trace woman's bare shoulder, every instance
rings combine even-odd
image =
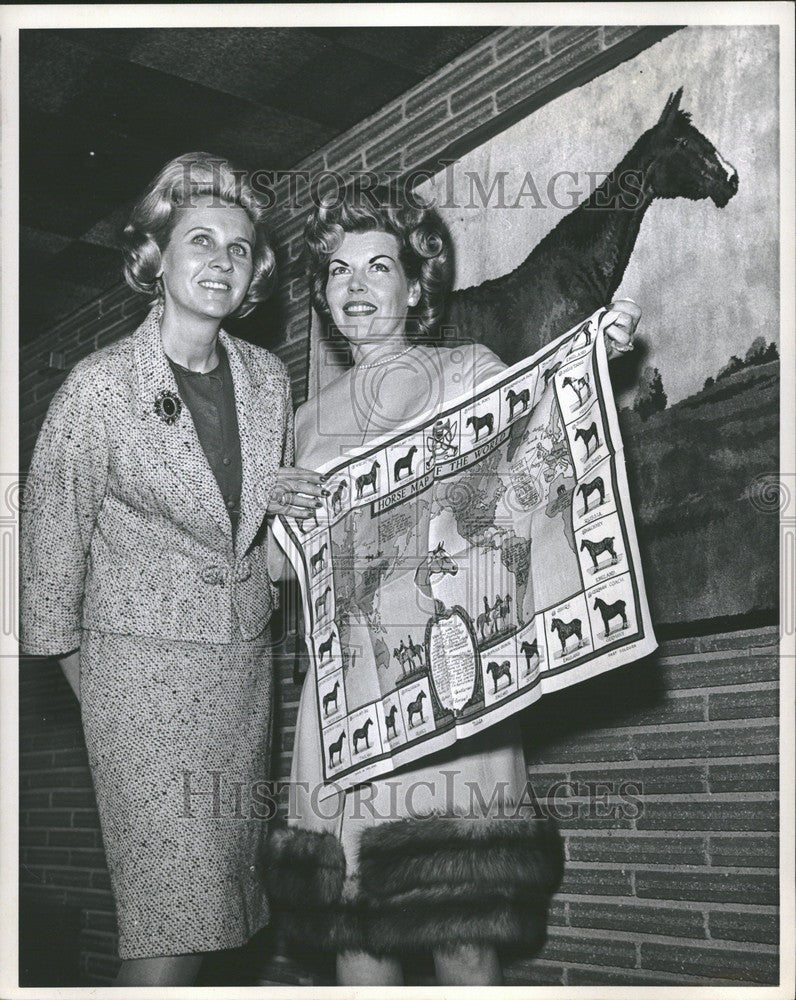
[[[443,346],[438,349],[446,378],[451,379],[464,388],[489,378],[505,369],[506,365],[492,350],[480,343],[472,341],[470,342]]]
[[[338,406],[341,400],[349,395],[350,375],[347,370],[332,381],[321,387],[318,391],[311,394],[295,410],[295,421],[296,431],[305,426],[311,421],[315,424],[317,415],[331,408]]]

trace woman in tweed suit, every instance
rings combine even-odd
[[[268,626],[275,592],[267,573],[267,516],[278,511],[305,513],[317,503],[319,476],[293,469],[290,385],[283,363],[272,354],[225,334],[220,325],[226,317],[244,315],[268,294],[275,262],[263,229],[263,210],[240,173],[218,158],[196,152],[171,161],[157,176],[134,209],[125,233],[125,276],[132,287],[154,298],[153,309],[135,333],[79,362],[53,400],[35,448],[21,538],[22,646],[27,653],[57,656],[78,696],[119,924],[120,985],[188,985],[194,980],[203,952],[241,945],[270,918],[256,864],[264,825],[251,792],[254,783],[267,778],[272,696]]]

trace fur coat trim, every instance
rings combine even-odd
[[[272,914],[272,925],[279,939],[280,946],[288,951],[310,949],[328,950],[333,947],[332,932],[337,923],[345,882],[346,864],[342,846],[334,835],[295,828],[279,828],[271,831],[266,844],[262,867],[265,887]]]
[[[365,831],[361,838],[358,876],[346,878],[346,864],[342,846],[334,835],[295,828],[272,832],[264,865],[267,892],[280,942],[288,951],[364,950],[377,955],[396,955],[417,950],[461,944],[488,944],[528,955],[535,954],[545,941],[549,899],[560,883],[564,867],[561,840],[554,822],[517,818],[472,819],[452,816],[437,815],[383,823]]]
[[[475,900],[483,897],[526,898],[530,895],[546,899],[558,888],[563,874],[563,848],[556,825],[550,820],[529,820],[523,817],[466,818],[439,814],[377,825],[365,831],[360,842],[359,873],[363,893],[376,902],[410,893],[422,897],[427,890],[435,898],[446,885],[456,898],[461,892]]]

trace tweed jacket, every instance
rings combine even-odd
[[[135,333],[79,362],[52,401],[34,452],[21,522],[21,647],[30,654],[63,655],[80,645],[81,629],[180,640],[222,643],[258,637],[268,623],[276,594],[267,572],[266,508],[278,466],[292,464],[292,411],[289,382],[284,364],[271,353],[219,331],[219,339],[227,351],[234,388],[242,457],[241,513],[235,541],[222,495],[200,444],[188,407],[183,404],[177,420],[169,424],[155,406],[157,397],[164,390],[178,395],[176,382],[160,340],[160,308],[155,306]]]

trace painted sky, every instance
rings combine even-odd
[[[637,300],[645,312],[637,335],[647,343],[649,363],[659,368],[671,403],[695,392],[735,354],[743,355],[757,334],[779,343],[779,237],[778,40],[775,27],[691,27],[680,31],[594,81],[555,100],[460,160],[454,169],[456,209],[441,207],[450,200],[449,175],[441,174],[422,190],[434,197],[453,234],[457,251],[457,287],[466,287],[511,271],[570,208],[567,192],[590,193],[588,171],[610,171],[638,137],[657,120],[669,93],[683,85],[682,109],[692,112],[694,124],[739,171],[738,195],[721,211],[709,201],[657,201],[648,210],[619,293]],[[529,170],[546,204],[532,208],[533,198],[522,199],[520,208],[481,207],[478,195],[473,199],[467,171],[476,171],[487,187],[498,170],[508,171],[505,203],[513,202]],[[563,177],[556,186],[560,208],[549,202],[545,190],[553,174],[567,170],[583,175],[582,184]],[[633,393],[618,401],[629,404]]]

